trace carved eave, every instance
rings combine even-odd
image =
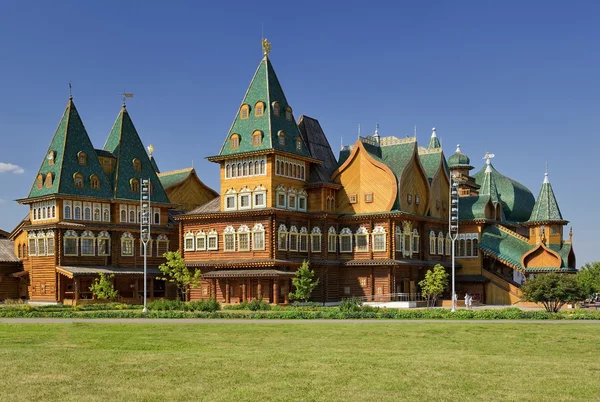
[[[548,248],[544,243],[540,243],[535,247],[531,250],[527,252],[522,256],[521,260],[521,264],[524,269],[529,268],[526,263],[526,260],[528,257],[537,253],[541,250],[544,253],[549,253],[558,260],[558,266],[554,266],[555,268],[560,269],[562,262],[562,257],[555,251]],[[536,267],[530,267],[533,268],[538,268]]]
[[[110,224],[98,222],[97,223],[88,221],[84,223],[67,221],[59,221],[61,222],[56,222],[44,224],[27,224],[22,226],[22,230],[27,231],[32,231],[53,229],[66,230],[72,229],[73,230],[91,230],[98,231],[102,230],[122,232],[139,232],[140,228],[139,224],[128,225]],[[165,234],[173,232],[175,228],[168,225],[152,225],[152,233],[165,233]]]
[[[479,249],[483,254],[504,264],[522,273],[524,273],[525,272],[523,268],[519,267],[500,257],[484,249],[480,248]]]
[[[300,160],[306,161],[310,163],[319,164],[319,165],[323,163],[321,160],[310,157],[282,151],[278,150],[270,149],[265,149],[267,150],[262,150],[238,153],[230,155],[219,155],[206,157],[207,160],[212,162],[219,163],[226,160],[243,158],[248,157],[264,155],[276,154],[295,159]]]
[[[303,212],[287,210],[275,208],[265,208],[263,209],[237,211],[224,211],[208,212],[196,214],[184,214],[173,216],[173,219],[177,221],[186,221],[204,219],[221,219],[225,218],[229,219],[234,218],[240,218],[262,216],[268,217],[273,215],[288,216],[300,218],[321,219],[319,218],[338,217],[340,214],[320,212]]]
[[[545,221],[530,221],[524,222],[521,224],[523,227],[540,226],[547,225],[545,226],[556,225],[560,225],[564,226],[568,224],[569,222],[570,221],[562,220],[547,220]]]

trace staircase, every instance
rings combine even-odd
[[[482,274],[490,280],[488,287],[486,290],[487,295],[486,297],[490,302],[489,304],[513,305],[521,302],[522,291],[516,283],[508,280],[492,272],[482,268]]]

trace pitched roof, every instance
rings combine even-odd
[[[153,155],[150,155],[149,158],[152,166],[157,174],[161,173],[160,172],[160,170],[157,164],[156,160]]]
[[[446,167],[445,160],[442,149],[440,148],[425,149],[420,147],[419,150],[419,157],[422,165],[429,179],[433,179],[443,161],[444,167]]]
[[[163,203],[167,204],[169,201],[155,170],[151,163],[141,140],[125,106],[124,105],[118,115],[104,146],[104,150],[108,151],[117,156],[117,161],[114,170],[114,198],[126,200],[139,200],[139,194],[130,190],[130,180],[136,178],[141,181],[143,179],[149,178],[152,184],[152,202]],[[133,160],[137,158],[141,163],[141,171],[137,173],[134,169]]]
[[[14,242],[10,240],[6,239],[0,239],[0,262],[20,263],[20,259],[15,255],[14,248]]]
[[[206,213],[219,212],[220,210],[220,205],[221,197],[219,196],[204,204],[191,211],[187,212],[186,215],[193,215]]]
[[[536,201],[528,223],[554,222],[558,222],[562,223],[565,222],[560,211],[558,204],[551,185],[548,179],[548,174],[546,173],[539,195]]]
[[[250,110],[247,118],[241,120],[240,111],[241,107],[236,112],[236,116],[218,156],[225,156],[260,150],[279,150],[304,156],[311,156],[304,142],[299,152],[296,147],[296,141],[298,137],[302,138],[297,125],[292,116],[291,120],[286,119],[286,109],[289,105],[269,58],[265,56],[261,61],[240,106],[247,104]],[[263,139],[260,145],[252,145],[252,135],[257,129],[263,133]],[[266,104],[263,116],[255,116],[255,105],[261,101]],[[238,134],[240,138],[239,147],[231,150],[230,139],[233,134]],[[283,146],[279,145],[278,136],[279,131],[285,132],[285,142]],[[275,116],[273,108],[275,102],[279,102],[280,110],[279,116]]]
[[[101,198],[111,198],[112,194],[110,182],[103,172],[96,153],[73,101],[70,97],[66,108],[43,160],[40,168],[29,193],[28,198],[32,198],[56,194],[94,197]],[[91,189],[90,180],[92,175],[98,176],[100,183],[100,189]],[[83,176],[84,182],[83,187],[75,187],[74,177],[77,172]],[[85,153],[87,157],[87,163],[83,166],[79,164],[79,152]],[[43,180],[41,188],[39,188],[37,178],[40,174]],[[48,180],[48,173],[52,178],[52,184]]]
[[[521,261],[523,255],[535,247],[531,245],[521,236],[499,225],[492,225],[487,227],[482,231],[481,240],[479,244],[479,248],[486,253],[491,255],[501,261],[509,264],[509,265],[522,271],[523,267]]]
[[[427,149],[434,149],[441,148],[441,145],[437,137],[435,128],[433,128],[432,131],[432,135],[431,135],[429,143]]]
[[[485,215],[485,208],[488,203],[490,199],[489,195],[477,195],[473,196],[467,196],[459,198],[459,221],[468,221],[480,219],[488,219]]]
[[[332,174],[337,167],[337,162],[330,145],[322,129],[318,120],[312,118],[307,116],[301,115],[298,124],[299,129],[304,141],[307,146],[311,156],[322,161],[321,165],[312,164],[309,179],[309,183],[329,182]]]
[[[168,188],[181,183],[187,179],[194,170],[194,168],[187,168],[165,172],[157,174],[162,184],[164,189]]]
[[[501,199],[505,216],[508,221],[517,222],[524,222],[528,220],[530,216],[535,203],[534,196],[528,188],[514,180],[499,173],[492,164],[485,165],[480,171],[473,175],[477,184],[481,186],[485,178],[485,171],[487,166],[489,166],[496,185],[497,191]]]

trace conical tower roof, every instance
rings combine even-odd
[[[32,198],[56,194],[93,197],[100,198],[112,198],[111,185],[100,164],[97,155],[71,96],[45,156],[29,194],[27,198]],[[79,174],[83,175],[83,186],[75,187],[75,176]],[[99,188],[91,188],[91,179],[94,175],[98,177],[100,184]],[[42,179],[40,184],[38,178],[41,174]]]
[[[490,163],[488,163],[485,170],[484,177],[479,190],[479,195],[489,195],[491,200],[495,203],[500,203],[501,201],[498,191],[496,183],[495,176],[491,173],[493,173],[492,168]]]
[[[104,146],[104,150],[109,151],[114,154],[117,159],[114,171],[114,198],[118,199],[139,201],[139,193],[131,191],[130,181],[134,178],[140,180],[149,178],[152,185],[151,202],[167,204],[169,201],[160,181],[134,125],[124,104],[112,128]],[[140,168],[137,172],[133,164],[136,159],[140,161]]]
[[[548,173],[546,171],[544,180],[538,197],[533,208],[530,219],[527,223],[534,224],[552,222],[564,224],[568,223],[563,218],[560,210],[550,182],[548,177]]]
[[[432,132],[429,143],[427,148],[430,149],[434,149],[441,148],[441,145],[437,137],[436,132],[436,128],[432,128]]]
[[[301,136],[300,131],[293,117],[292,110],[288,102],[269,58],[266,54],[261,61],[246,93],[225,141],[218,156],[227,156],[265,150],[278,150],[294,154],[310,157],[308,149]],[[235,135],[239,135],[239,145],[236,149],[231,147],[231,138]],[[263,139],[259,142],[252,142],[252,136],[257,131],[261,133]],[[282,146],[279,141],[279,135],[283,135],[285,139]],[[261,102],[265,105],[261,115],[259,106]],[[241,111],[246,107],[247,115]],[[299,139],[301,146],[296,146]]]

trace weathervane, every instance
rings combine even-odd
[[[72,99],[72,85],[70,80],[69,83],[69,98]]]
[[[125,108],[126,104],[126,98],[133,98],[134,96],[134,94],[132,93],[126,93],[125,91],[120,95],[122,95],[123,105]]]
[[[495,157],[495,155],[488,152],[486,152],[485,157],[484,155],[483,159],[486,159],[486,164],[489,165],[491,164],[491,159]]]
[[[261,41],[262,43],[263,53],[265,57],[268,57],[269,54],[271,49],[271,44],[272,43],[268,42],[267,38],[263,38]]]

